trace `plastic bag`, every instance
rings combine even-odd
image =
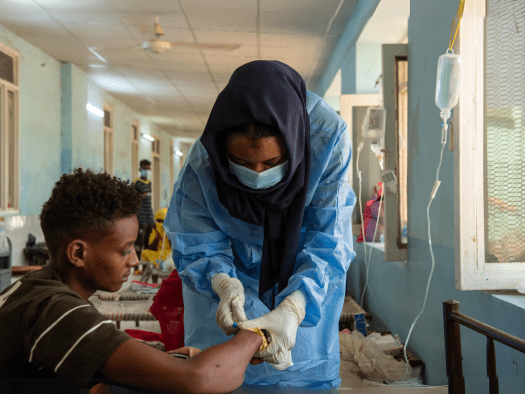
[[[369,380],[380,381],[397,381],[405,379],[406,362],[402,361],[398,361],[391,356],[384,353],[381,349],[375,342],[373,338],[369,339],[356,330],[352,331],[351,334],[348,330],[344,330],[339,334],[341,356],[343,360],[352,361],[357,364],[361,375]],[[411,379],[412,367],[408,365],[407,379]]]

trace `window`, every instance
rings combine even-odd
[[[104,171],[109,174],[113,176],[113,110],[109,107],[104,106],[104,116],[103,120],[104,126]]]
[[[459,109],[459,131],[454,136],[456,149],[455,154],[455,181],[457,192],[455,211],[457,248],[456,261],[456,288],[463,290],[483,289],[487,290],[514,289],[525,280],[525,182],[522,172],[525,162],[525,73],[523,68],[525,41],[525,3],[512,0],[476,0],[465,4],[464,16],[461,22],[459,50],[462,62]]]
[[[361,211],[372,195],[374,185],[381,181],[382,174],[379,163],[370,148],[370,144],[365,143],[359,156],[359,163],[357,163],[357,148],[360,144],[362,140],[362,125],[365,117],[366,111],[369,106],[377,106],[380,102],[380,98],[379,94],[366,94],[358,95],[350,94],[348,95],[341,95],[341,115],[347,124],[351,137],[353,150],[349,176],[349,182],[357,196],[357,201],[352,216],[353,235],[359,235],[361,228]],[[357,174],[358,168],[361,173],[361,199],[359,199],[359,180]]]
[[[134,121],[132,124],[132,141],[131,145],[132,161],[131,176],[132,180],[134,180],[139,168],[139,159],[138,161],[139,153],[139,127],[138,122]]]
[[[19,58],[18,53],[0,44],[0,212],[15,212],[19,210],[19,99],[18,76],[18,62]]]
[[[379,222],[378,235],[381,230],[384,234],[385,261],[406,261],[408,240],[406,230],[408,219],[407,184],[408,155],[407,144],[408,112],[408,87],[407,44],[390,44],[382,46],[383,78],[383,105],[386,109],[386,115],[384,145],[384,169],[380,167],[379,161],[371,149],[370,139],[365,140],[359,159],[359,170],[361,174],[361,197],[359,197],[359,181],[357,175],[357,161],[358,147],[362,139],[362,126],[368,106],[377,106],[381,104],[380,96],[376,94],[356,95],[341,95],[341,115],[348,125],[352,138],[353,154],[349,181],[357,195],[358,200],[352,216],[353,234],[358,235],[361,230],[361,209],[372,196],[374,191],[374,186],[379,182],[387,182],[388,174],[394,174],[396,182],[393,182],[393,188],[385,187]]]
[[[386,109],[385,136],[385,166],[383,174],[385,178],[391,171],[395,176],[395,185],[392,190],[386,187],[384,195],[385,231],[385,261],[407,261],[407,245],[408,241],[407,234],[408,213],[407,190],[408,163],[407,144],[408,114],[408,49],[406,44],[382,44],[383,105]]]
[[[161,167],[160,140],[157,136],[153,136],[154,140],[151,144],[152,144],[152,207],[155,214],[160,207],[160,203],[161,195],[160,191],[161,189]]]

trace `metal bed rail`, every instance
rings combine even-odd
[[[519,351],[525,354],[525,340],[518,338],[486,324],[459,313],[459,301],[450,300],[443,302],[444,326],[445,335],[446,367],[449,384],[449,394],[465,394],[465,382],[463,377],[460,326],[463,325],[486,336],[487,340],[487,373],[489,380],[489,394],[499,394],[499,387],[496,366],[496,355],[495,351],[494,340]]]

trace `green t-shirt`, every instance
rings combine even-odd
[[[40,271],[32,271],[0,293],[0,379],[64,378],[82,382],[89,381],[117,348],[131,337],[125,332],[118,330],[114,324],[104,316],[88,301],[84,299],[62,282],[58,274],[53,268],[46,265]]]

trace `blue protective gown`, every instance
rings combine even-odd
[[[306,315],[297,332],[296,343],[292,351],[293,366],[283,371],[278,371],[266,363],[248,367],[245,376],[245,384],[330,388],[340,386],[339,367],[340,363],[338,325],[344,299],[347,269],[355,254],[352,243],[351,214],[356,200],[355,195],[348,182],[348,174],[351,157],[351,141],[345,122],[316,94],[307,91],[307,107],[310,123],[311,149],[311,170],[295,270],[286,289],[276,297],[276,306],[292,292],[301,288],[307,299]],[[229,339],[217,325],[215,319],[219,298],[212,289],[211,278],[219,272],[241,280],[245,291],[245,311],[249,320],[268,314],[269,310],[259,299],[259,277],[263,240],[263,228],[230,216],[226,208],[219,202],[208,153],[198,139],[190,151],[185,164],[176,183],[164,225],[173,246],[173,260],[183,283],[185,345],[204,349]]]

